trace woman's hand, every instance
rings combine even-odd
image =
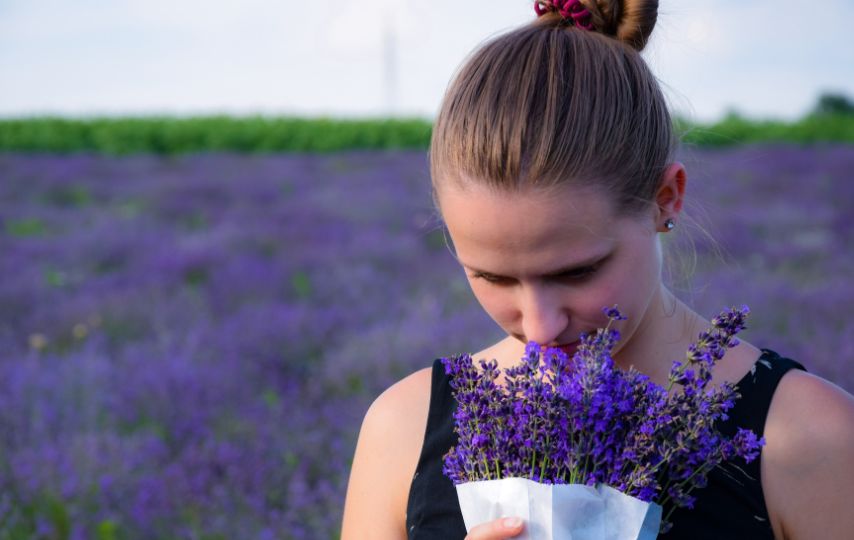
[[[515,537],[523,531],[523,522],[520,518],[506,517],[480,524],[474,527],[465,538],[465,540],[502,540]]]

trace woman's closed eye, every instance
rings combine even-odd
[[[508,281],[508,278],[503,277],[481,272],[476,272],[472,274],[472,278],[477,279],[482,279],[490,283],[504,283]]]
[[[599,268],[599,264],[575,269],[550,276],[549,279],[578,282],[592,277]],[[475,272],[471,277],[475,279],[482,279],[490,283],[499,284],[509,284],[513,279],[482,272]]]
[[[601,263],[597,263],[597,264],[579,268],[568,271],[552,276],[552,279],[563,282],[570,282],[574,284],[583,282],[593,278],[596,273],[601,267]]]
[[[590,277],[595,274],[599,267],[598,265],[591,266],[585,267],[562,273],[555,277],[559,279],[582,280]]]

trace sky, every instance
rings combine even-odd
[[[277,0],[0,0],[0,117],[17,117],[50,114],[78,117],[165,114],[181,116],[202,114],[330,116],[337,117],[413,116],[434,118],[448,82],[467,55],[484,40],[535,18],[532,1],[524,0],[459,1],[339,0],[333,2]],[[672,111],[698,121],[712,121],[733,110],[753,118],[793,120],[811,110],[822,91],[854,95],[854,1],[826,0],[818,5],[794,0],[660,0],[658,22],[643,56],[661,82]]]

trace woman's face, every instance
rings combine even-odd
[[[645,317],[661,289],[661,251],[652,212],[643,216],[623,217],[616,215],[610,199],[593,190],[562,186],[552,191],[499,192],[471,182],[463,190],[448,183],[438,192],[438,200],[457,255],[478,301],[497,324],[522,344],[532,340],[551,346],[574,344],[582,332],[591,332],[608,322],[601,308],[616,305],[629,319],[618,324],[622,337],[614,352],[620,350],[644,325]],[[565,349],[571,354],[574,345]]]

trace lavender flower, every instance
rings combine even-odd
[[[765,441],[744,428],[729,440],[715,429],[715,421],[724,420],[738,395],[731,383],[709,388],[712,368],[737,341],[733,336],[746,326],[747,306],[724,311],[687,351],[685,360],[673,362],[667,388],[660,387],[634,368],[626,371],[617,368],[610,353],[620,336],[611,326],[614,321],[625,319],[616,306],[602,310],[610,320],[607,326],[585,336],[572,359],[559,349],[543,349],[537,342],[529,342],[520,363],[504,370],[506,383],[502,388],[495,383],[498,373],[496,361],[480,361],[478,370],[469,354],[442,359],[459,406],[454,418],[459,442],[444,457],[444,472],[455,484],[517,476],[548,484],[581,483],[589,485],[604,483],[644,501],[653,501],[671,509],[683,506],[691,508],[696,498],[690,493],[705,486],[708,473],[722,461],[738,456],[749,462],[755,458]],[[661,531],[669,529],[666,514]]]

